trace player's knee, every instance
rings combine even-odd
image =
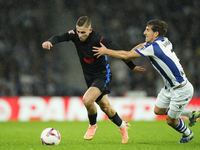
[[[83,102],[86,107],[88,107],[92,106],[94,102],[93,101],[91,97],[84,96],[83,98]]]
[[[154,113],[157,115],[163,115],[163,112],[162,111],[158,109],[154,109]]]
[[[159,115],[159,112],[158,111],[154,109],[154,114]]]
[[[154,109],[154,113],[157,115],[165,115],[166,113],[166,109],[162,109],[157,107],[155,108]]]

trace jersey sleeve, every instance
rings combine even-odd
[[[122,49],[116,45],[111,42],[113,41],[111,41],[106,38],[101,37],[103,38],[102,39],[100,43],[103,43],[107,48],[117,50],[115,51],[120,50]],[[134,64],[132,60],[131,60],[127,62],[125,60],[121,60],[132,70],[134,69],[136,65]]]
[[[103,36],[102,35],[100,42],[98,43],[101,43],[105,46],[110,49],[120,50],[120,49],[117,45],[113,44],[113,42],[107,38]]]
[[[147,56],[153,56],[154,54],[153,46],[151,44],[147,44],[141,47],[142,48],[135,49],[135,51],[144,57]]]
[[[71,40],[73,41],[75,38],[76,33],[75,30],[71,30],[59,36],[57,36],[57,35],[52,37],[49,39],[47,40],[50,41],[53,45],[61,42],[67,41],[67,42]]]

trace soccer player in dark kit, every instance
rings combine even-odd
[[[108,94],[110,93],[109,88],[112,76],[109,64],[106,56],[104,56],[97,58],[92,50],[94,45],[95,46],[99,47],[101,42],[105,45],[110,48],[115,48],[119,49],[109,40],[102,36],[91,28],[91,19],[86,16],[82,16],[77,20],[76,24],[76,28],[67,32],[60,36],[54,36],[49,39],[42,44],[42,47],[49,50],[55,44],[65,41],[71,41],[75,44],[80,61],[82,66],[83,72],[88,88],[83,97],[83,102],[87,110],[89,121],[89,127],[84,137],[85,140],[91,140],[94,136],[97,130],[97,109],[95,105],[95,101],[99,105],[102,111],[107,115],[109,119],[119,127],[122,137],[122,143],[127,143],[129,139],[128,134],[128,130],[131,125],[127,122],[122,120],[117,113],[110,104],[107,93]],[[137,66],[130,60],[123,60],[131,70],[142,72],[146,70],[146,66]]]

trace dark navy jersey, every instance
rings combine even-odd
[[[83,71],[84,74],[93,75],[99,74],[107,72],[109,74],[111,74],[109,64],[107,60],[107,56],[102,56],[98,58],[95,56],[94,55],[95,52],[91,51],[93,50],[93,46],[100,47],[101,47],[100,43],[103,43],[107,48],[114,49],[119,49],[118,47],[113,44],[112,43],[112,42],[103,36],[93,30],[90,34],[88,38],[83,42],[80,41],[77,32],[76,34],[76,29],[75,29],[67,32],[60,36],[54,36],[49,39],[49,40],[52,44],[52,45],[56,44],[60,42],[67,41],[72,41],[75,45],[82,67]]]

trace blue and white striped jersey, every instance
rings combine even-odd
[[[161,38],[161,37],[152,42],[153,43],[148,43],[142,47],[138,49],[134,50],[137,52],[141,55],[145,57],[146,56],[148,56],[151,62],[155,69],[159,72],[162,77],[164,81],[165,86],[168,88],[172,87],[173,88],[177,87],[185,81],[187,80],[186,76],[182,67],[174,51],[173,50],[172,43],[167,39],[169,38]]]

